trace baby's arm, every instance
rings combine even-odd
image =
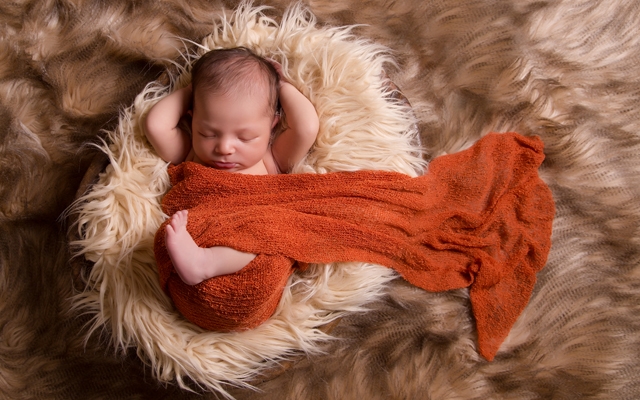
[[[179,120],[189,111],[191,100],[191,84],[166,96],[153,106],[149,112],[144,124],[144,129],[146,136],[160,157],[165,161],[177,164],[185,160],[191,148],[191,140],[189,134],[178,127]]]
[[[299,91],[292,85],[283,79],[280,84],[279,93],[280,102],[283,110],[286,116],[287,124],[287,129],[276,138],[272,146],[272,154],[281,172],[289,172],[294,165],[304,158],[316,140],[319,128],[319,119],[315,108],[311,102]]]

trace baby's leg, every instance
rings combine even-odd
[[[187,209],[175,213],[166,227],[166,234],[165,238],[167,249],[177,273],[184,282],[190,285],[194,285],[212,277],[237,272],[255,258],[254,254],[240,252],[231,248],[219,246],[208,248],[200,248],[186,229],[188,217]]]

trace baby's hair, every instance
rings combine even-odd
[[[254,91],[260,84],[267,88],[268,100],[268,113],[274,116],[278,109],[278,95],[279,75],[274,66],[268,61],[244,47],[218,49],[209,51],[200,57],[194,64],[192,70],[192,79],[193,97],[197,90],[206,90],[216,94],[224,94],[236,89]]]

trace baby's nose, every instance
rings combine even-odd
[[[221,154],[229,154],[233,153],[233,145],[231,141],[232,140],[224,139],[220,139],[216,147],[216,151]]]

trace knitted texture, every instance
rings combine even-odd
[[[435,158],[425,175],[415,178],[400,173],[377,171],[255,176],[229,173],[188,162],[172,168],[170,172],[173,186],[162,202],[164,212],[170,215],[181,209],[189,209],[188,230],[200,247],[225,246],[260,255],[237,274],[216,277],[191,287],[182,282],[173,268],[164,243],[164,224],[155,236],[155,251],[162,287],[171,296],[180,312],[197,325],[210,330],[237,330],[251,328],[263,322],[274,311],[294,260],[306,263],[353,261],[371,262],[393,268],[410,283],[428,291],[441,291],[469,287],[473,312],[477,326],[479,351],[490,361],[528,301],[538,272],[544,266],[550,247],[551,230],[555,209],[551,193],[536,171],[544,158],[542,141],[510,133],[487,135],[466,151]]]

